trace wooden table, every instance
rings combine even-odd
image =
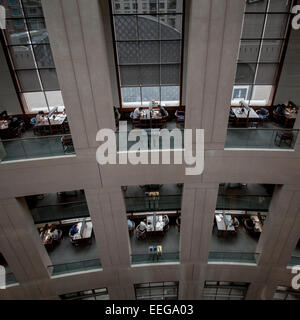
[[[218,236],[223,236],[223,235],[235,233],[236,231],[234,227],[231,223],[231,219],[232,219],[231,215],[220,214],[216,214],[215,217],[218,230]]]
[[[44,117],[42,121],[39,121],[36,125],[36,129],[40,134],[47,133],[53,134],[54,133],[65,133],[64,125],[63,125],[67,117],[66,114],[55,114],[50,117],[51,118],[45,117]]]
[[[159,126],[162,119],[161,113],[160,113],[159,109],[153,109],[152,114],[151,114],[149,109],[145,109],[141,111],[141,114],[139,119],[140,127],[144,127],[151,128],[154,126],[152,125]]]
[[[163,215],[154,215],[150,216],[147,216],[147,227],[146,231],[149,232],[162,232],[164,231],[165,223],[163,220]]]
[[[260,120],[260,119],[259,115],[255,112],[253,108],[249,108],[249,111],[247,111],[244,107],[244,111],[241,107],[232,107],[232,111],[233,111],[236,117],[236,122],[239,123],[242,119],[242,121],[244,120],[246,121],[246,125],[248,128],[248,124],[249,120],[256,121]]]
[[[10,123],[12,122],[9,120],[0,120],[0,138],[3,139],[7,139],[11,138]]]

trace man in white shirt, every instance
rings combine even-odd
[[[142,108],[140,107],[138,107],[134,110],[133,115],[133,119],[139,119],[141,114]]]

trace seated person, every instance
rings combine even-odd
[[[121,116],[117,108],[114,106],[113,109],[114,107],[114,112],[115,120],[120,120]]]
[[[161,115],[163,116],[161,117],[167,117],[168,116],[168,112],[166,111],[164,107],[160,106],[159,105]]]
[[[137,227],[137,231],[144,232],[146,231],[147,227],[146,223],[143,221],[141,221],[139,225]]]
[[[168,215],[164,215],[162,219],[163,219],[164,224],[166,227],[169,223],[169,219]]]
[[[139,119],[141,115],[141,111],[143,110],[142,107],[138,107],[134,110],[133,115],[133,119]]]
[[[72,226],[69,233],[72,237],[73,236],[77,233],[79,232],[77,225],[78,224],[76,224]]]
[[[239,222],[237,218],[236,217],[232,217],[231,220],[231,224],[236,230],[239,226]]]
[[[135,226],[134,222],[128,219],[127,218],[128,228],[129,230],[133,230],[134,226]]]
[[[36,116],[36,122],[37,124],[43,121],[45,113],[44,115],[44,111],[39,111],[37,115]]]

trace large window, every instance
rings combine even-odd
[[[247,283],[230,282],[210,281],[205,281],[204,291],[203,292],[203,296],[204,300],[244,300],[248,289],[249,284]]]
[[[242,34],[236,74],[232,97],[232,105],[239,105],[239,101],[243,99],[249,101],[250,104],[256,106],[265,106],[270,104],[273,96],[283,50],[286,40],[287,32],[292,1],[290,0],[263,0],[255,2],[247,1]]]
[[[108,293],[107,288],[102,288],[100,289],[94,289],[83,291],[71,293],[60,295],[60,298],[63,300],[109,300],[109,296]]]
[[[135,285],[135,289],[136,299],[139,300],[178,300],[178,282],[161,282],[159,283],[149,283],[137,284]]]
[[[29,113],[35,113],[42,110],[48,112],[53,106],[60,106],[58,111],[62,111],[64,105],[58,81],[55,67],[50,45],[41,3],[41,0],[22,0],[8,1],[0,0],[0,4],[5,6],[7,10],[5,37],[6,48],[12,64],[15,74],[19,92],[26,110],[25,111]]]
[[[184,0],[166,0],[162,5],[161,1],[152,0],[146,5],[140,0],[135,0],[130,2],[119,0],[111,0],[113,20],[115,45],[117,56],[117,64],[119,83],[121,88],[120,93],[123,107],[132,107],[138,105],[148,105],[150,101],[154,99],[163,105],[170,106],[176,106],[180,104],[181,71],[182,53],[182,37]]]

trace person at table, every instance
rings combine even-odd
[[[142,232],[146,231],[147,227],[146,223],[143,221],[141,221],[139,225],[137,227],[138,231]]]
[[[168,113],[163,106],[159,105],[160,112],[162,117],[164,117],[168,116]]]
[[[77,225],[78,224],[76,224],[72,226],[70,230],[70,235],[73,236],[77,233],[79,232]]]
[[[44,117],[44,111],[39,111],[35,118],[36,118],[36,122],[37,124],[43,121]]]
[[[138,107],[134,110],[133,115],[133,119],[139,119],[141,115],[142,109],[143,111],[142,107]]]
[[[231,220],[231,224],[236,230],[239,226],[239,222],[237,218],[236,217],[232,217]]]

